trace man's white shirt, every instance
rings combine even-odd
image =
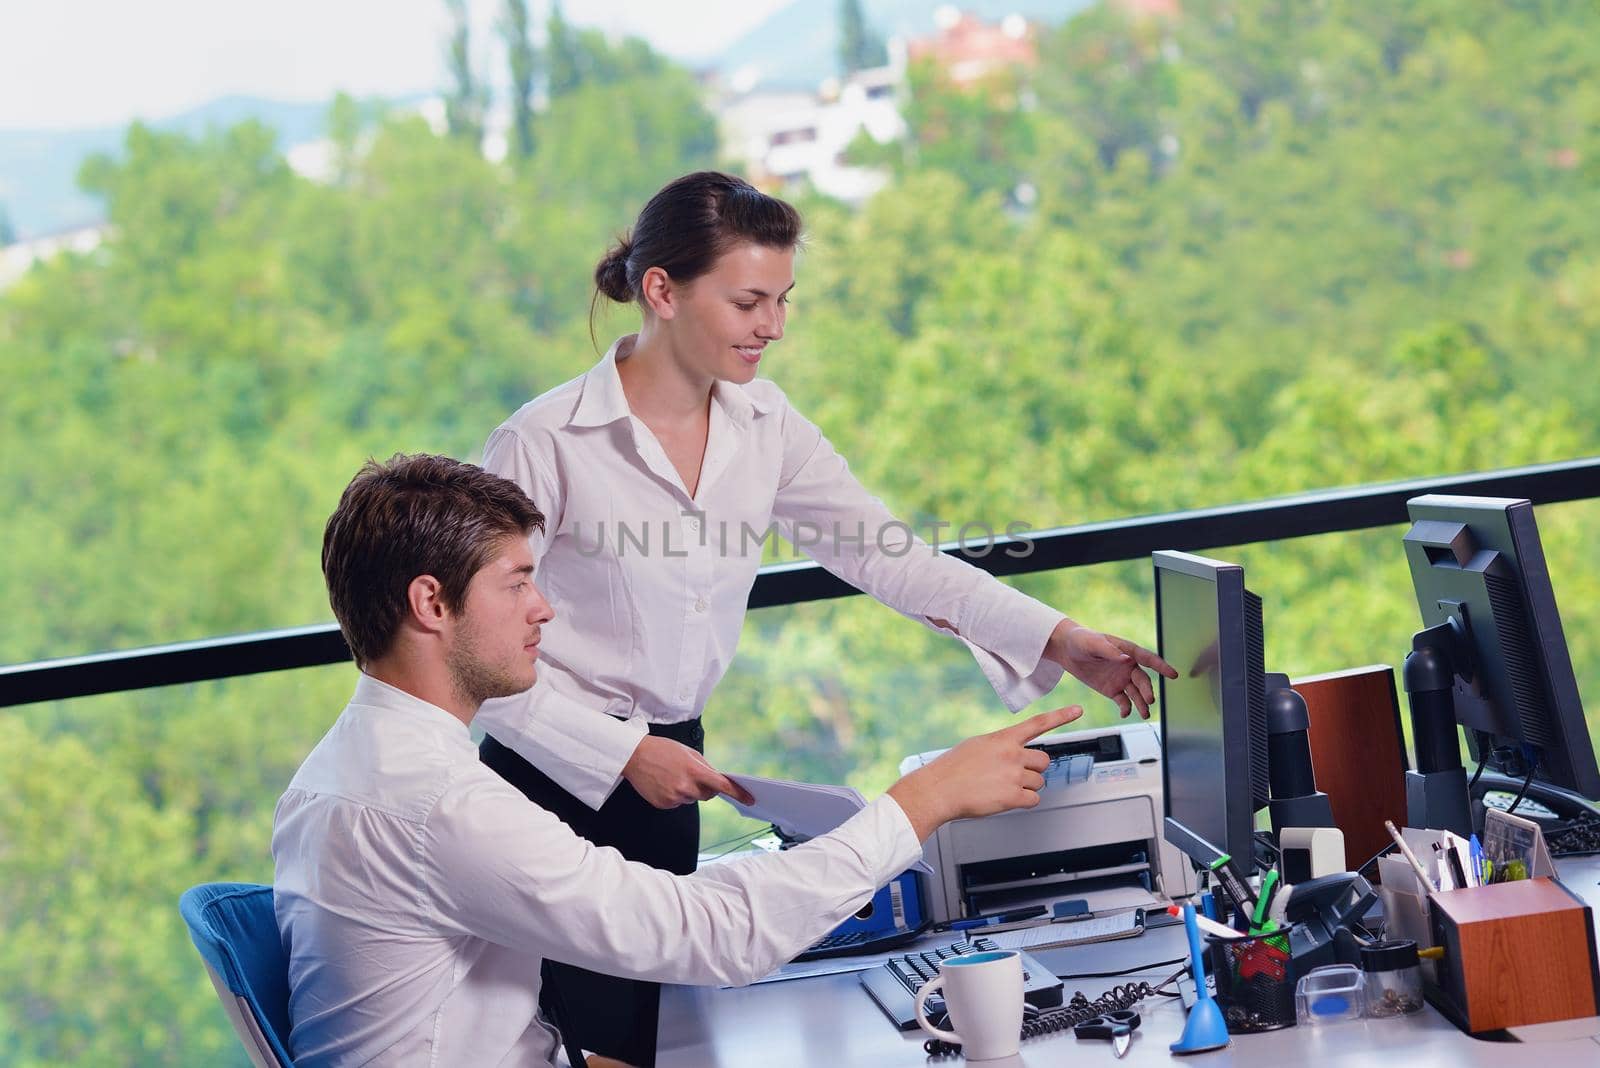
[[[545,956],[611,974],[666,982],[741,984],[765,974],[859,909],[874,891],[919,858],[922,847],[894,799],[884,795],[831,834],[786,851],[677,876],[623,859],[616,850],[588,843],[481,764],[466,726],[449,712],[363,674],[350,703],[302,765],[277,806],[272,840],[276,918],[290,962],[290,1053],[301,1066],[554,1064],[557,1037],[538,1014],[541,963]]]

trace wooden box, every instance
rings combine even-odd
[[[1436,1007],[1466,1032],[1476,1033],[1532,1024],[1600,1015],[1600,983],[1592,911],[1555,879],[1536,878],[1434,894],[1431,924],[1435,943],[1445,950],[1429,993]]]

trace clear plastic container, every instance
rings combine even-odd
[[[1296,1013],[1299,1024],[1317,1026],[1362,1018],[1364,1011],[1364,978],[1361,970],[1354,965],[1338,964],[1316,968],[1300,979],[1296,989]]]
[[[1371,943],[1361,949],[1361,964],[1364,974],[1365,1011],[1369,1018],[1385,1018],[1417,1012],[1423,1007],[1423,984],[1416,942],[1409,940],[1392,940]]]

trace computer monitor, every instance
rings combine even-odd
[[[1163,751],[1164,837],[1203,867],[1209,867],[1220,853],[1227,853],[1248,871],[1253,861],[1254,815],[1268,803],[1268,746],[1261,600],[1245,588],[1242,567],[1173,550],[1153,553],[1158,651],[1179,672],[1178,679],[1159,678],[1160,721]]]
[[[1427,494],[1407,502],[1412,525],[1403,540],[1424,628],[1415,636],[1405,672],[1418,760],[1407,787],[1413,825],[1461,829],[1466,792],[1455,725],[1467,728],[1473,757],[1497,771],[1558,786],[1600,800],[1600,778],[1531,504],[1528,500]]]

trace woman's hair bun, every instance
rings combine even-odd
[[[610,300],[620,303],[629,303],[634,297],[628,278],[627,260],[632,251],[631,241],[624,236],[602,259],[595,268],[594,279],[598,291]]]

